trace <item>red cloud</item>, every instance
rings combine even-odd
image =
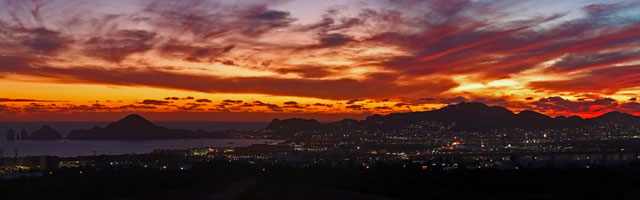
[[[611,94],[616,92],[621,89],[633,87],[640,85],[640,65],[635,65],[631,66],[622,66],[611,68],[603,68],[581,73],[580,75],[568,80],[548,81],[543,81],[533,82],[529,85],[533,88],[557,91],[584,92],[595,92],[607,94]]]
[[[0,98],[0,102],[67,102],[65,101],[59,101],[47,100],[29,99],[24,99],[6,98]]]
[[[258,101],[246,103],[241,100],[225,100],[210,111],[221,112],[242,108],[283,112],[292,109],[326,109],[367,110],[369,103],[395,99],[394,106],[378,106],[372,110],[387,111],[426,104],[451,104],[467,101],[474,101],[520,109],[532,109],[547,113],[591,115],[612,110],[638,113],[634,97],[629,102],[601,97],[640,86],[640,36],[640,18],[627,16],[640,7],[639,3],[597,4],[582,7],[582,14],[568,17],[566,12],[540,14],[533,17],[523,16],[508,9],[522,2],[500,0],[490,2],[463,0],[441,1],[377,1],[370,4],[383,4],[378,8],[365,7],[354,9],[333,7],[325,12],[319,21],[309,24],[298,23],[288,11],[273,10],[272,0],[229,5],[219,1],[153,1],[130,13],[95,14],[90,6],[76,12],[49,12],[45,9],[61,9],[60,2],[52,1],[43,7],[36,2],[16,1],[4,8],[12,19],[0,19],[0,61],[0,77],[36,77],[39,81],[74,84],[78,83],[125,86],[143,86],[210,93],[236,93],[307,97],[346,101],[346,108],[320,103],[311,106],[288,101],[281,105]],[[460,85],[457,75],[469,75],[469,81],[484,84],[492,80],[516,76],[533,69],[542,75],[551,75],[560,79],[529,82],[524,89],[541,91],[562,96],[586,97],[589,93],[597,97],[573,101],[558,97],[517,99],[496,97],[487,94],[477,94],[471,90],[458,93],[450,90]],[[163,100],[147,99],[134,105],[122,105],[118,108],[105,105],[46,105],[47,100],[0,98],[0,102],[24,104],[20,109],[26,112],[67,111],[104,111],[118,109],[150,109],[174,107],[187,111],[204,111],[201,104],[163,106],[183,98],[202,103],[212,103],[207,99],[168,97]],[[197,69],[209,72],[211,63],[276,74],[268,76],[231,76],[190,73],[183,69],[196,69],[189,66],[160,66],[146,55],[183,63],[204,62],[209,65]],[[367,50],[377,50],[381,47],[395,51],[368,55]],[[369,67],[363,72],[351,73],[350,68]],[[47,17],[46,13],[59,13],[54,17]],[[5,105],[2,110],[18,108]],[[276,40],[283,35],[294,37]],[[516,98],[535,95],[523,94]]]
[[[139,102],[139,104],[154,105],[166,105],[172,102],[167,101],[157,100],[152,100],[148,99],[146,100],[141,101],[143,102]]]
[[[208,99],[197,99],[196,102],[203,103],[211,103],[212,101]]]
[[[452,81],[447,79],[434,79],[418,82],[408,85],[401,85],[394,83],[397,78],[389,74],[373,74],[362,80],[345,79],[331,80],[317,80],[261,77],[247,77],[225,78],[214,76],[181,74],[151,70],[121,69],[113,70],[96,67],[54,68],[45,66],[34,68],[23,62],[23,66],[8,70],[12,72],[57,79],[61,82],[72,83],[93,83],[117,85],[140,85],[167,88],[182,89],[207,92],[256,93],[295,96],[316,97],[332,99],[369,98],[377,98],[413,94],[438,94],[458,85]],[[19,58],[15,58],[16,62],[23,61]],[[427,84],[431,87],[423,87]]]

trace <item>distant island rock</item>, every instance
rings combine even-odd
[[[219,132],[207,132],[202,130],[194,131],[179,129],[170,129],[156,125],[137,114],[132,114],[118,121],[108,124],[105,128],[96,127],[86,130],[72,130],[67,137],[67,139],[76,140],[106,140],[110,139],[127,140],[139,140],[162,139],[186,139],[209,138],[227,138],[227,136]]]
[[[44,125],[39,129],[33,132],[28,138],[30,140],[56,140],[63,139],[62,135],[60,133],[49,126],[48,125]]]
[[[8,141],[12,141],[16,139],[15,131],[13,129],[9,129],[7,132],[6,139]]]
[[[19,135],[20,136],[16,135],[16,139],[23,140],[27,140],[29,139],[29,135],[27,131],[28,130],[22,129]]]

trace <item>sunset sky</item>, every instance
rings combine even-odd
[[[0,121],[73,121],[116,120],[128,113],[140,113],[153,120],[242,121],[267,121],[273,118],[302,117],[330,121],[346,118],[362,119],[368,115],[430,110],[465,101],[475,101],[509,108],[514,111],[532,110],[552,116],[576,115],[587,118],[615,110],[640,116],[640,1],[546,0],[527,1],[513,0],[322,0],[211,0],[112,0],[108,1],[88,0],[0,0]]]

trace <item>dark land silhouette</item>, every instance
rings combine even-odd
[[[7,131],[6,140],[11,141],[15,140],[16,139],[16,135],[14,130],[12,129],[10,129]]]
[[[0,180],[0,196],[4,199],[172,199],[296,199],[453,199],[630,199],[638,199],[640,195],[640,166],[637,164],[625,167],[609,167],[549,169],[493,170],[467,170],[447,171],[431,169],[425,171],[418,165],[406,164],[387,164],[367,169],[356,166],[344,168],[313,167],[297,168],[278,165],[248,165],[235,162],[221,161],[197,162],[192,169],[186,170],[173,169],[165,170],[138,168],[121,169],[113,168],[94,169],[90,168],[64,168],[38,178],[25,178],[6,180]]]
[[[62,135],[60,133],[49,126],[47,125],[45,125],[41,127],[43,128],[37,130],[32,133],[29,137],[30,140],[54,140],[63,139]]]
[[[346,119],[336,122],[322,123],[314,119],[291,118],[282,120],[278,119],[272,120],[265,129],[280,137],[289,137],[298,132],[313,132],[351,130],[392,130],[405,128],[410,125],[425,122],[438,122],[452,124],[453,130],[462,131],[483,131],[518,128],[526,130],[537,130],[575,128],[605,124],[640,125],[640,117],[615,111],[607,113],[597,117],[584,119],[577,116],[566,117],[562,116],[554,118],[534,111],[527,110],[515,113],[503,107],[487,105],[475,102],[465,102],[454,105],[450,105],[437,110],[421,112],[397,113],[386,115],[372,115],[363,120]],[[136,114],[126,116],[120,120],[109,124],[105,127],[95,127],[88,129],[79,129],[73,130],[68,134],[67,139],[80,140],[96,140],[113,139],[122,140],[175,139],[224,138],[229,138],[223,132],[217,131],[209,132],[201,129],[194,131],[183,129],[172,129],[159,126]],[[41,129],[35,131],[30,135],[24,130],[17,136],[12,128],[7,134],[7,140],[21,139],[42,140],[55,140],[64,138],[58,132],[45,124]]]
[[[110,139],[124,139],[133,140],[156,139],[184,139],[207,138],[225,138],[226,136],[219,132],[209,132],[202,130],[193,131],[182,129],[170,129],[156,125],[137,114],[132,114],[116,122],[110,123],[105,128],[96,127],[86,130],[72,130],[67,137],[67,139],[93,140]]]
[[[51,127],[47,125],[43,125],[40,129],[34,131],[31,135],[24,129],[21,130],[20,133],[17,133],[11,128],[7,131],[6,136],[6,140],[8,141],[19,140],[56,140],[63,139],[63,138],[59,132]]]
[[[294,118],[281,120],[275,118],[266,128],[240,133],[255,134],[255,138],[277,138],[285,141],[277,144],[256,144],[245,147],[207,147],[184,150],[160,150],[147,154],[100,155],[69,158],[46,156],[4,158],[0,160],[15,173],[37,174],[31,177],[24,176],[6,180],[0,178],[0,198],[5,199],[167,199],[638,199],[640,195],[640,140],[639,134],[640,117],[618,112],[611,112],[597,117],[585,119],[575,116],[554,118],[532,111],[523,111],[516,114],[506,108],[478,103],[460,103],[432,111],[370,116],[363,120],[346,119],[336,122],[323,123],[313,119]],[[128,140],[242,137],[247,135],[229,135],[225,132],[190,131],[159,126],[138,115],[131,115],[103,127],[96,127],[86,130],[73,130],[66,139],[91,140]],[[58,132],[46,125],[29,135],[24,130],[6,139],[54,140],[62,138]],[[465,137],[464,144],[459,142],[458,136]],[[414,126],[424,126],[409,132]],[[521,141],[537,141],[530,144]]]
[[[432,122],[453,123],[453,130],[466,131],[482,131],[502,129],[519,128],[527,130],[561,129],[568,128],[573,128],[610,123],[625,125],[640,125],[640,117],[620,112],[610,112],[600,116],[593,118],[584,119],[577,116],[563,117],[559,117],[553,118],[537,112],[527,110],[517,113],[517,114],[503,107],[495,106],[489,106],[481,103],[473,102],[468,103],[464,102],[459,104],[447,106],[443,108],[431,111],[403,113],[397,113],[386,115],[374,115],[360,121],[351,119],[347,119],[336,122],[328,123],[321,123],[315,120],[311,119],[292,118],[283,120],[275,119],[270,123],[267,129],[280,133],[289,134],[300,131],[316,131],[349,130],[359,129],[366,130],[391,130],[405,128],[410,125],[422,122]]]

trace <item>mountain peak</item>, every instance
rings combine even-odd
[[[106,128],[112,128],[126,130],[134,130],[142,128],[157,128],[157,126],[143,117],[137,114],[131,114],[115,122],[110,123]]]
[[[60,133],[51,127],[47,125],[43,125],[41,128],[41,129],[34,131],[28,138],[28,139],[35,140],[53,140],[62,139],[62,137]]]
[[[483,103],[477,102],[461,102],[461,103],[449,105],[445,107],[454,108],[464,109],[467,108],[486,108],[491,107]]]
[[[630,115],[631,114],[624,113],[617,111],[613,111],[606,113],[600,116],[610,115],[614,115],[613,116],[617,115],[622,116]]]
[[[41,128],[41,130],[50,131],[54,130],[51,126],[47,125],[43,125]]]
[[[288,119],[278,120],[274,119],[266,128],[268,130],[274,130],[278,131],[289,132],[297,130],[311,130],[323,127],[321,123],[314,119],[292,118]]]
[[[503,107],[497,106],[490,106],[480,102],[460,102],[462,103],[447,106],[435,111],[444,112],[450,112],[452,111],[461,114],[487,115],[493,116],[502,115],[502,117],[509,117],[515,113]]]
[[[67,138],[72,139],[161,139],[194,137],[196,135],[192,132],[187,130],[171,129],[159,126],[156,125],[139,115],[135,114],[131,114],[118,121],[111,123],[104,128],[95,127],[88,130],[75,130],[71,132]]]
[[[132,114],[128,115],[119,121],[131,121],[135,120],[140,121],[148,121],[145,118],[137,114]]]
[[[627,113],[623,113],[618,111],[613,111],[606,113],[595,118],[606,118],[610,117],[621,118],[633,118],[637,116],[635,116]]]
[[[112,123],[113,124],[118,124],[137,125],[152,125],[154,124],[143,117],[137,114],[131,114],[127,116],[116,122]]]
[[[618,111],[612,111],[594,118],[591,118],[597,122],[602,123],[607,123],[612,122],[622,124],[629,124],[629,125],[633,124],[637,125],[640,124],[640,117],[635,116],[627,113],[623,113]]]
[[[579,116],[575,115],[573,115],[567,118],[568,119],[577,119],[582,120],[583,118]]]
[[[517,115],[521,117],[524,116],[535,117],[548,118],[552,118],[548,116],[541,113],[536,112],[534,111],[528,110],[524,110],[520,112]],[[561,117],[558,118],[567,118],[563,116]]]

